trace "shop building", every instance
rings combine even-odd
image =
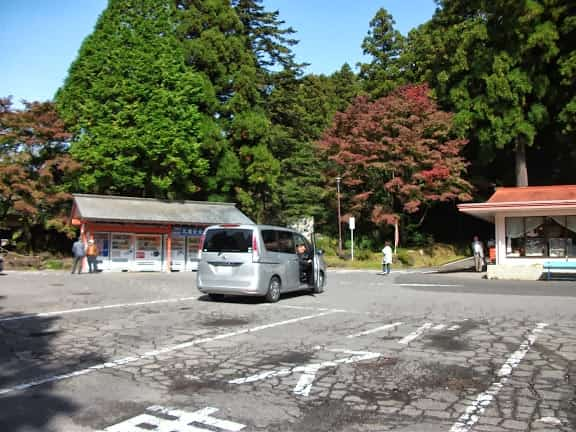
[[[101,195],[75,194],[71,216],[72,225],[79,227],[82,240],[86,242],[90,239],[94,240],[99,249],[98,266],[102,271],[192,271],[197,269],[197,259],[199,242],[204,228],[211,225],[224,223],[253,224],[251,220],[231,203],[202,202],[192,201],[167,201],[155,199]]]
[[[495,228],[496,265],[488,265],[488,278],[526,279],[541,279],[545,264],[555,261],[576,262],[576,185],[556,186],[506,187],[498,188],[486,203],[458,204],[459,211],[493,223]]]

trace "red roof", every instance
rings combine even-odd
[[[497,188],[495,192],[487,202],[488,203],[534,202],[553,201],[576,201],[576,185],[559,185],[555,186],[538,186],[516,187],[503,187]]]
[[[576,212],[576,185],[560,185],[556,186],[538,186],[516,187],[505,187],[497,188],[495,192],[486,203],[475,203],[459,204],[458,209],[462,212],[490,221],[494,221],[494,215],[499,212],[541,210],[561,210],[565,211]]]

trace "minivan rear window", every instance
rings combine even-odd
[[[203,252],[247,252],[251,251],[252,245],[252,230],[246,229],[213,229],[206,232],[203,248]]]

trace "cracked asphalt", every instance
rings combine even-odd
[[[312,432],[401,431],[405,432],[530,431],[576,431],[576,281],[520,282],[483,280],[476,274],[393,273],[389,278],[367,271],[336,271],[329,272],[327,291],[319,296],[306,293],[284,295],[277,305],[250,298],[228,298],[221,302],[210,301],[196,290],[194,273],[136,273],[73,275],[61,272],[12,272],[0,277],[0,432],[49,431],[247,431]]]

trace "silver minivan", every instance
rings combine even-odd
[[[223,224],[209,227],[204,231],[199,248],[199,259],[197,275],[197,286],[200,291],[207,294],[213,299],[220,299],[226,295],[264,296],[269,302],[277,302],[282,293],[299,290],[310,290],[315,293],[323,292],[326,282],[326,267],[321,251],[316,251],[313,246],[302,234],[287,228],[265,225]]]

